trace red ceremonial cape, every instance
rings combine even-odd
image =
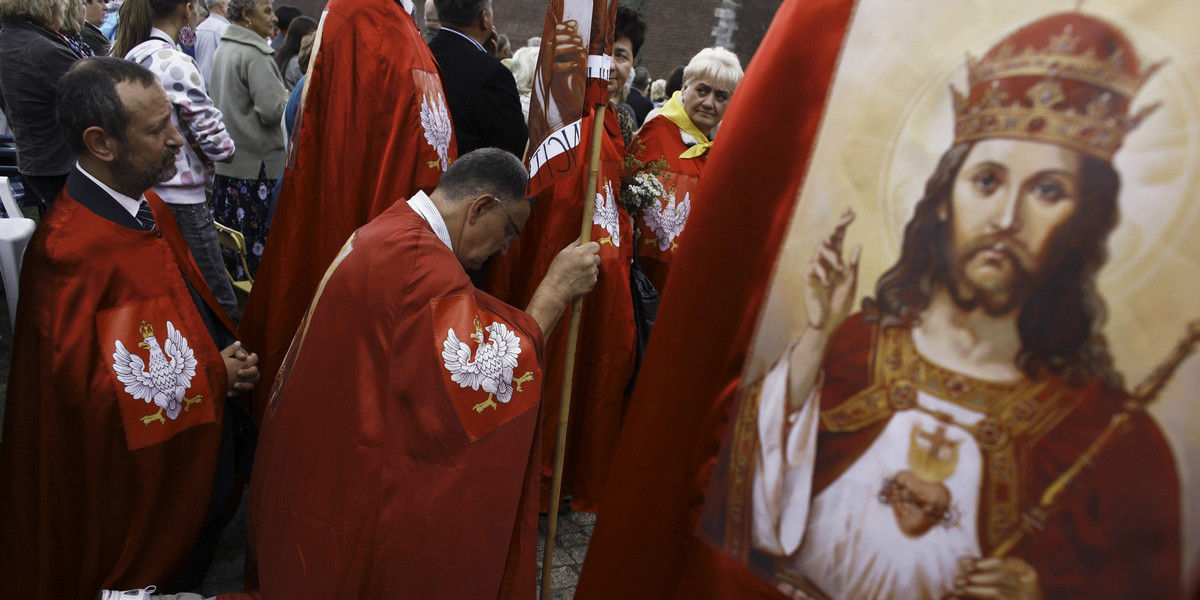
[[[618,237],[597,223],[592,226],[591,241],[600,242],[601,270],[596,287],[584,300],[580,324],[571,413],[562,487],[563,496],[572,495],[574,510],[595,512],[619,436],[625,401],[624,391],[633,370],[635,336],[630,279],[633,240],[631,219],[619,200],[624,146],[614,110],[607,110],[596,194],[596,213],[615,215],[610,221],[619,227]],[[559,183],[539,195],[520,241],[512,246],[506,256],[493,257],[490,278],[497,296],[517,306],[526,306],[557,253],[579,238],[583,212],[582,190],[586,181],[586,169],[580,169],[577,175]],[[548,506],[568,329],[566,315],[547,341],[546,402],[542,412],[542,510]],[[591,113],[584,118],[584,130],[591,132]],[[586,158],[589,144],[583,143],[581,151]]]
[[[644,208],[638,212],[637,225],[640,231],[638,254],[639,263],[659,292],[663,293],[671,264],[682,241],[683,221],[676,225],[671,219],[679,218],[685,204],[689,213],[709,152],[687,159],[679,157],[689,148],[683,141],[680,127],[660,114],[643,125],[632,145],[638,161],[649,164],[661,158],[667,164],[658,177],[667,195],[658,199],[658,205]],[[646,215],[647,211],[655,211],[655,215]]]
[[[185,283],[184,276],[231,332],[237,332],[207,287],[168,208],[151,190],[145,193],[158,225],[156,231],[136,231],[111,222],[81,205],[64,190],[38,228],[25,252],[0,466],[0,598],[93,599],[100,589],[130,589],[173,582],[192,552],[210,504],[225,409],[226,369]],[[136,356],[153,373],[155,349],[186,363],[188,350],[197,362],[185,394],[187,409],[155,419],[156,403],[135,398],[117,375],[122,367],[129,373],[129,356]],[[189,349],[182,353],[172,331],[183,337]]]
[[[454,254],[403,200],[354,234],[327,274],[280,371],[277,391],[267,406],[255,463],[250,502],[251,549],[257,555],[260,590],[263,598],[531,598],[535,595],[537,422],[542,381],[540,328],[531,317],[475,289]],[[512,397],[488,393],[509,384],[488,370],[508,364]],[[472,381],[461,366],[468,360],[477,360],[484,378]],[[519,354],[511,354],[513,340],[502,332],[519,337]]]
[[[457,156],[439,68],[410,16],[393,0],[331,0],[327,9],[293,152],[294,166],[286,169],[267,244],[242,321],[245,346],[260,354],[263,381],[271,382],[323,273],[350,234],[399,200],[410,198],[417,190],[432,192],[449,162]],[[270,385],[256,389],[254,416],[259,421]]]
[[[780,7],[742,82],[722,124],[722,144],[713,147],[687,228],[688,239],[704,241],[681,246],[672,267],[670,294],[664,295],[655,329],[629,411],[576,597],[583,599],[693,597],[700,598],[779,597],[761,579],[729,560],[695,535],[708,480],[738,388],[779,248],[787,232],[797,190],[813,147],[822,111],[853,4],[852,0],[788,0]],[[778,160],[756,160],[767,146]],[[684,351],[699,344],[703,350]]]

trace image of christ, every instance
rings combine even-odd
[[[1139,63],[1135,49],[1115,25],[1082,12],[1045,16],[1008,35],[980,60],[968,59],[968,92],[954,94],[955,140],[934,169],[904,229],[899,258],[857,305],[861,248],[845,243],[857,215],[847,208],[811,254],[803,282],[804,330],[744,396],[716,480],[725,487],[719,538],[727,550],[792,597],[842,600],[905,599],[1180,598],[1180,476],[1170,447],[1154,418],[1138,410],[1047,511],[1037,508],[1048,488],[1084,455],[1118,413],[1135,400],[1112,359],[1103,327],[1107,308],[1095,281],[1107,262],[1109,237],[1120,222],[1120,175],[1112,164],[1123,139],[1147,114],[1131,109],[1134,93],[1155,69]]]

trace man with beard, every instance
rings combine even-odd
[[[900,260],[881,276],[861,313],[850,316],[861,249],[843,253],[843,238],[855,215],[848,210],[813,255],[805,285],[806,330],[760,383],[750,386],[751,478],[745,500],[752,508],[748,562],[807,598],[1174,598],[1180,596],[1179,483],[1172,453],[1156,423],[1140,412],[1048,514],[1035,510],[1044,491],[1079,458],[1129,399],[1101,332],[1105,309],[1094,280],[1107,258],[1106,240],[1116,225],[1119,179],[1111,161],[1123,138],[1145,114],[1129,117],[1131,96],[1154,69],[1141,69],[1132,46],[1114,26],[1078,12],[1047,17],[1018,30],[971,67],[969,96],[955,93],[956,134],[906,228]],[[1029,535],[1004,557],[991,554],[1020,528]],[[1099,86],[1094,74],[1132,84]],[[1075,60],[1077,70],[1045,66]]]
[[[154,74],[137,63],[99,56],[80,62],[60,80],[58,122],[78,162],[25,252],[0,466],[0,598],[91,598],[104,588],[129,589],[156,585],[167,591],[195,584],[205,571],[234,488],[237,431],[248,430],[249,413],[227,398],[252,389],[258,378],[257,357],[240,347],[234,326],[212,296],[168,208],[150,187],[175,175],[174,159],[184,141],[171,121],[172,106]]]

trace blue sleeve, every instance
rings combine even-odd
[[[285,108],[284,119],[287,137],[291,139],[294,124],[299,107],[300,99],[304,87],[306,76],[302,75],[296,84],[290,95]]]

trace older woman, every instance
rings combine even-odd
[[[18,168],[25,183],[27,195],[38,200],[43,207],[48,206],[61,190],[76,159],[63,138],[57,134],[56,97],[59,79],[85,54],[79,45],[70,40],[64,32],[79,31],[82,5],[76,1],[69,5],[58,0],[3,0],[0,4],[0,108],[6,116],[17,146]]]
[[[715,131],[743,74],[737,57],[730,51],[720,48],[707,48],[695,55],[683,71],[683,86],[663,106],[659,114],[645,123],[632,145],[631,151],[663,185],[665,195],[653,201],[638,212],[639,241],[638,246],[639,263],[661,293],[691,207],[691,198],[697,187]]]
[[[154,189],[172,211],[195,260],[217,300],[229,315],[236,315],[238,303],[223,264],[221,249],[206,196],[205,187],[213,179],[215,163],[232,161],[236,147],[223,122],[223,116],[207,94],[199,69],[193,58],[176,49],[183,30],[195,27],[199,13],[198,0],[124,0],[120,8],[121,25],[113,47],[114,54],[147,67],[157,76],[174,108],[171,114],[173,123],[187,142],[175,158],[176,174],[172,179],[155,185]]]
[[[225,124],[237,147],[233,162],[217,164],[213,187],[214,214],[217,221],[242,233],[245,237],[249,251],[246,257],[252,276],[260,260],[267,236],[269,199],[276,177],[283,169],[285,157],[285,140],[282,123],[287,97],[282,76],[273,56],[274,51],[266,41],[277,22],[269,0],[230,0],[226,13],[231,23],[216,52],[212,71],[211,94],[224,117]],[[227,256],[227,266],[239,279],[244,276],[240,263]]]
[[[513,73],[516,83],[524,116],[527,122],[529,118],[529,106],[534,76],[537,66],[537,59],[540,48],[527,46],[516,50],[509,64],[509,69]]]

